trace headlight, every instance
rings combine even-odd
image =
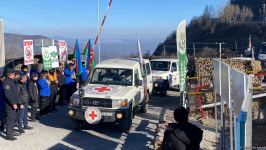
[[[126,99],[122,99],[124,100],[113,100],[112,102],[112,106],[113,108],[126,107],[128,106],[128,100]]]
[[[80,104],[80,99],[78,95],[72,95],[70,99],[70,105],[75,106],[79,106]]]

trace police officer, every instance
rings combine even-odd
[[[7,115],[6,126],[6,139],[12,141],[16,140],[16,138],[14,136],[14,127],[16,123],[17,117],[17,113],[19,105],[19,97],[18,90],[17,86],[15,82],[15,75],[17,72],[17,71],[12,69],[8,69],[7,72],[7,76],[3,82],[3,86],[5,94],[5,103]]]

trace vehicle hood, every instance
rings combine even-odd
[[[133,88],[131,86],[127,86],[111,85],[102,85],[94,84],[90,84],[84,87],[83,88],[85,93],[84,97],[88,97],[103,98],[108,98],[106,97],[113,99],[121,99],[127,95],[129,93],[130,93]],[[78,94],[78,93],[79,92],[75,93]]]

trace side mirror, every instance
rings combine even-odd
[[[135,83],[136,86],[142,86],[143,82],[142,80],[136,80]]]
[[[79,95],[80,97],[84,97],[85,96],[85,92],[84,89],[79,89]]]

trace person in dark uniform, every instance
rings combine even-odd
[[[174,114],[174,118],[177,123],[170,123],[164,134],[164,137],[162,146],[162,150],[199,150],[200,148],[200,144],[202,140],[203,132],[201,129],[194,125],[188,122],[188,110],[181,106],[180,106],[175,109]]]
[[[19,93],[18,88],[15,82],[15,73],[17,73],[17,71],[12,69],[8,69],[7,72],[7,76],[3,82],[3,86],[5,95],[5,103],[7,115],[6,126],[6,139],[12,141],[16,140],[16,138],[14,136],[14,127],[16,123],[17,117],[17,112],[19,105]]]
[[[38,74],[36,73],[32,73],[30,83],[29,81],[29,86],[28,88],[30,96],[31,113],[31,120],[32,122],[36,122],[36,119],[39,119],[39,116],[37,110],[39,107],[39,93],[37,83],[38,78]]]

